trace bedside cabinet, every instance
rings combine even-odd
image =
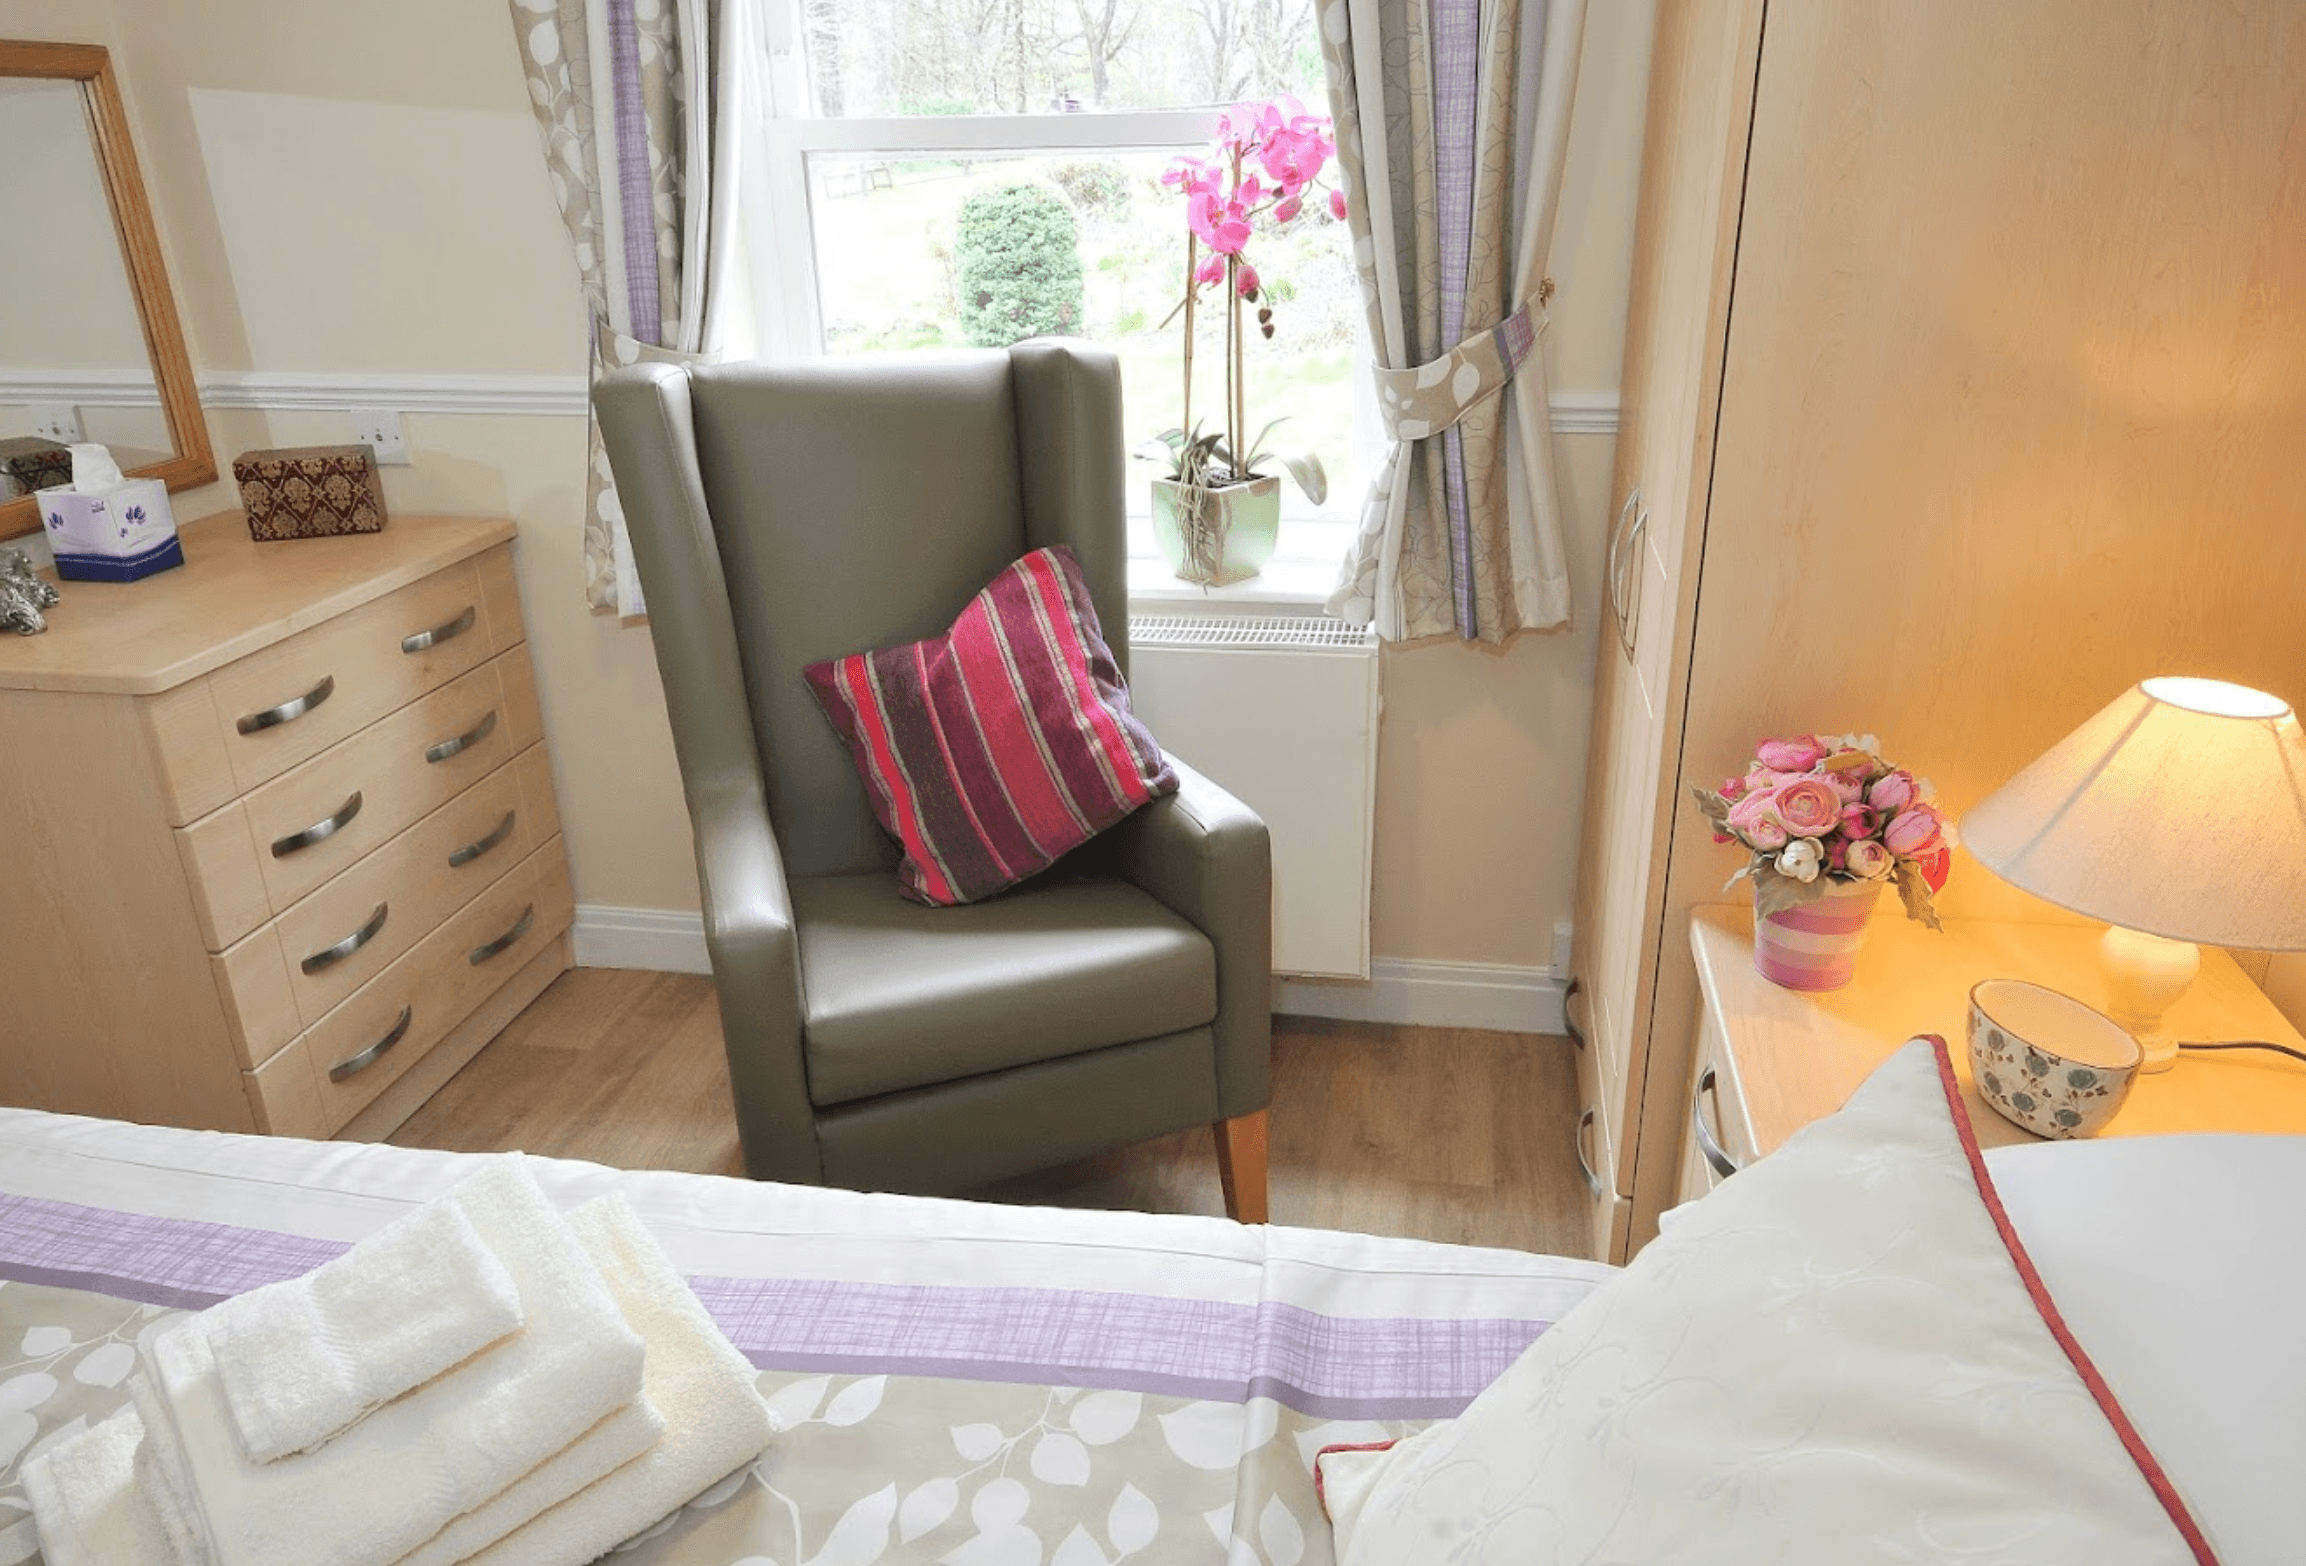
[[[2106,1000],[2095,954],[2101,926],[1948,920],[1942,935],[1898,916],[1877,914],[1851,986],[1811,995],[1777,987],[1752,969],[1752,915],[1747,907],[1700,907],[1688,927],[1700,988],[1694,1072],[1688,1086],[1679,1201],[1701,1196],[1735,1168],[1772,1151],[1801,1126],[1836,1109],[1882,1060],[1917,1033],[1945,1037],[1980,1144],[1991,1146],[2038,1140],[1984,1104],[1971,1085],[1966,1043],[1969,990],[1985,978],[2018,978],[2042,984],[2102,1010]],[[2184,1053],[2169,1072],[2140,1076],[2104,1136],[2207,1130],[2306,1133],[2306,1063],[2265,1052]],[[2177,1037],[2194,1040],[2257,1039],[2306,1049],[2306,1042],[2225,951],[2205,947],[2199,978],[2168,1017]]]
[[[66,583],[45,635],[0,638],[0,1103],[208,1129],[376,1138],[390,1131],[568,965],[573,901],[510,556],[513,524],[497,519],[398,517],[380,534],[254,544],[237,513],[187,525],[183,568],[131,584]]]

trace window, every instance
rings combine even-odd
[[[1033,274],[1036,310],[1020,318],[1033,330],[1069,330],[1112,347],[1122,362],[1128,440],[1135,448],[1180,423],[1185,202],[1159,178],[1174,156],[1207,148],[1224,105],[1289,94],[1319,109],[1325,97],[1311,0],[769,0],[770,116],[746,194],[760,346],[800,354],[952,347],[1002,340],[997,325],[972,316],[959,284],[980,247],[962,234],[1026,209],[1035,242],[1061,252]],[[1317,563],[1305,580],[1325,592],[1357,515],[1376,418],[1367,392],[1361,306],[1344,225],[1315,200],[1293,224],[1252,241],[1275,331],[1247,354],[1247,434],[1286,414],[1270,445],[1318,454],[1330,479],[1327,503],[1315,505],[1285,482],[1284,555]],[[1207,429],[1221,418],[1224,314],[1206,291],[1198,315],[1193,416]],[[1141,458],[1130,488],[1134,555],[1155,553],[1142,513],[1159,461]]]

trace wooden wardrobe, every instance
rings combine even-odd
[[[1686,925],[1739,864],[1688,804],[1688,789],[1740,771],[1762,736],[1864,730],[1963,811],[2136,679],[2160,673],[2202,674],[2268,688],[2306,706],[2306,6],[2280,0],[1660,0],[1653,56],[1577,904],[1573,995],[1596,1254],[1621,1261],[1649,1238],[1676,1185],[1688,1123],[1695,981]],[[1947,917],[2071,918],[2008,887],[1963,855],[1940,904]]]

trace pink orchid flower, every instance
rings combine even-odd
[[[1226,201],[1212,189],[1193,193],[1188,205],[1188,224],[1192,231],[1215,252],[1228,255],[1238,254],[1250,238],[1251,229],[1238,203]]]
[[[1244,298],[1253,296],[1257,291],[1259,285],[1258,274],[1252,265],[1244,262],[1239,265],[1236,280],[1236,291]]]
[[[1332,215],[1337,220],[1341,221],[1345,219],[1347,211],[1346,199],[1342,190],[1332,189],[1329,193],[1329,204]]]
[[[1302,206],[1302,197],[1292,193],[1274,207],[1272,215],[1276,222],[1287,223],[1297,216]]]
[[[1162,184],[1177,188],[1189,196],[1216,189],[1220,178],[1219,171],[1201,160],[1186,156],[1174,158],[1161,177]]]
[[[1223,256],[1218,254],[1211,254],[1200,263],[1194,274],[1196,282],[1202,284],[1212,284],[1222,280],[1225,270],[1225,262]]]

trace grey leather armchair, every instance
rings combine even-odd
[[[792,366],[630,366],[605,376],[594,395],[644,590],[688,805],[741,1140],[753,1177],[925,1193],[962,1189],[1205,1122],[1213,1124],[1229,1212],[1245,1222],[1264,1221],[1270,1058],[1270,854],[1264,823],[1230,795],[1180,763],[1182,786],[1014,892],[962,908],[925,908],[898,896],[895,847],[878,827],[848,755],[804,685],[805,664],[939,633],[1001,566],[1034,548],[1063,542],[1078,556],[1108,643],[1127,674],[1123,442],[1117,362],[1086,343],[1038,339],[1001,351],[830,359]]]

